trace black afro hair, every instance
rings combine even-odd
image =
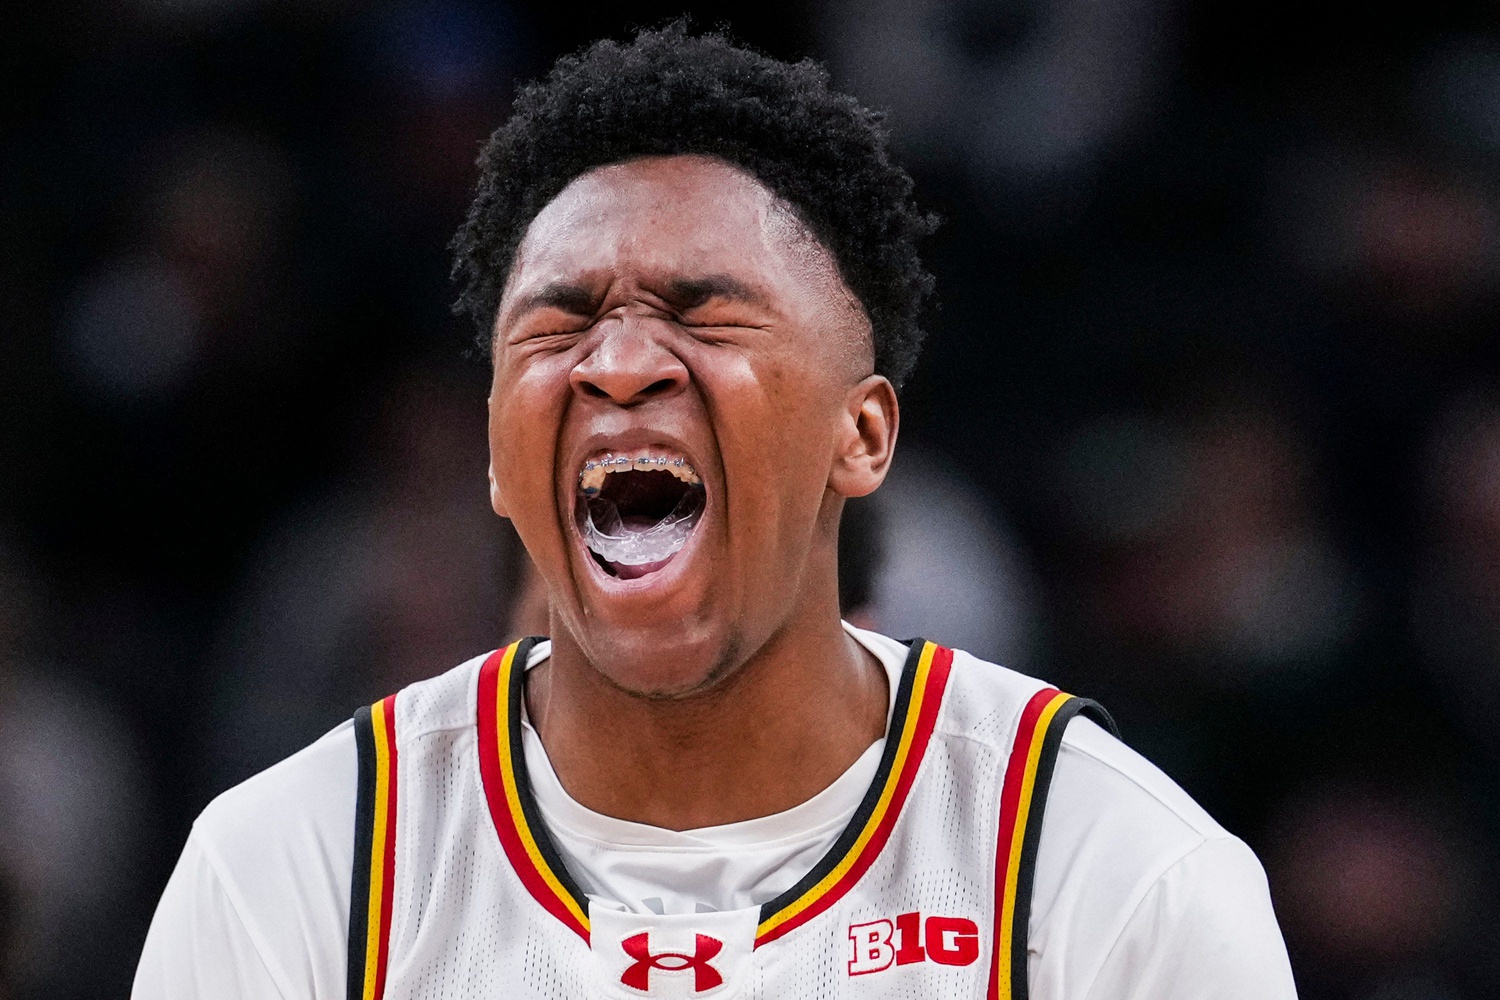
[[[936,220],[913,204],[911,178],[889,155],[882,115],[831,89],[826,71],[809,59],[791,65],[736,46],[719,34],[694,34],[682,22],[642,32],[627,44],[604,40],[557,62],[546,78],[520,89],[510,119],[490,137],[479,158],[480,178],[467,218],[454,240],[454,278],[463,287],[456,309],[474,318],[482,351],[489,354],[494,318],[516,249],[532,219],[577,176],[597,167],[645,156],[695,154],[715,156],[752,174],[789,205],[836,259],[843,279],[862,303],[872,324],[876,370],[900,386],[915,364],[923,334],[919,322],[934,283],[918,257],[917,242],[933,230]]]

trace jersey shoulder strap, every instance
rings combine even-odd
[[[1097,703],[1045,687],[1030,698],[1021,714],[1002,785],[997,845],[994,944],[988,1000],[1027,1000],[1029,991],[1027,962],[1029,921],[1034,873],[1046,801],[1054,767],[1067,723],[1080,713],[1090,717],[1118,737],[1117,727],[1106,711]]]
[[[397,788],[397,756],[395,722],[395,694],[359,710],[354,717],[358,764],[358,778],[348,945],[347,1000],[382,1000],[388,956],[394,876]]]

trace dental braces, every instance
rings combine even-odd
[[[584,484],[588,473],[602,468],[607,472],[639,468],[643,471],[649,471],[678,469],[697,480],[697,475],[693,467],[680,457],[675,458],[643,456],[633,458],[622,456],[607,455],[602,459],[585,461],[579,476],[580,491],[584,496],[592,498],[600,493],[600,486]],[[696,481],[689,485],[699,485]]]

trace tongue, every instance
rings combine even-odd
[[[610,567],[619,579],[634,579],[648,575],[662,568],[672,560],[669,558],[658,562],[635,565],[616,562],[609,563]]]
[[[658,519],[636,515],[621,516],[613,500],[598,497],[588,500],[582,526],[583,538],[589,549],[614,567],[621,577],[632,578],[657,569],[683,547],[696,524],[702,508],[701,493],[690,489],[666,517]]]

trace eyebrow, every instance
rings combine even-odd
[[[739,301],[758,306],[767,306],[767,299],[763,293],[729,274],[715,274],[696,278],[674,278],[668,284],[668,299],[681,308],[691,308],[702,305],[715,298]]]
[[[516,305],[511,317],[518,317],[541,308],[556,308],[568,313],[583,316],[591,316],[598,310],[599,296],[580,285],[563,282],[553,282],[529,295]]]

